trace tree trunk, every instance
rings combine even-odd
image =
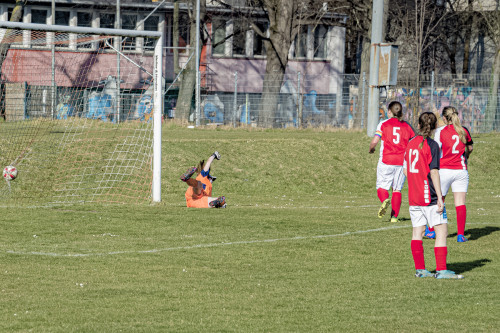
[[[271,127],[273,118],[274,118],[278,108],[279,95],[288,61],[288,54],[293,40],[297,33],[294,23],[294,18],[296,14],[297,3],[295,1],[281,0],[267,2],[267,8],[270,26],[269,27],[269,42],[266,43],[266,55],[267,59],[266,66],[266,71],[263,84],[263,89],[259,111],[258,120],[258,125],[264,127]]]
[[[179,49],[176,47],[179,47],[179,3],[177,0],[174,4],[173,17],[173,32],[172,34],[174,50],[173,48],[174,73],[174,76],[178,74],[180,70],[179,61]]]
[[[189,120],[192,108],[192,105],[196,82],[196,61],[195,59],[196,55],[194,55],[187,65],[181,76],[181,83],[179,91],[178,100],[176,107],[176,117],[182,119]],[[190,0],[192,10],[190,16],[190,46],[191,48],[189,54],[196,52],[195,48],[196,42],[196,1]],[[200,30],[204,21],[206,11],[206,0],[200,0]],[[201,32],[200,35],[200,56],[203,44],[201,38]]]
[[[13,10],[11,15],[10,22],[20,22],[23,15],[23,12],[24,6],[26,2],[25,0],[16,0],[16,4]],[[5,59],[7,55],[7,52],[10,47],[10,44],[6,43],[2,43],[0,46],[0,72]],[[4,38],[10,34],[11,29],[7,29],[4,34]]]
[[[367,120],[368,98],[369,93],[368,86],[369,78],[370,56],[370,50],[371,46],[370,39],[362,36],[362,46],[361,59],[359,92],[360,100],[357,106],[356,113],[354,117],[354,128],[361,128],[361,122],[363,119],[363,127],[366,127]],[[364,93],[365,91],[364,99],[364,104],[362,100],[363,96],[362,94],[363,92],[363,78],[362,76],[365,72],[365,86]],[[362,109],[363,103],[364,105],[364,109]]]
[[[263,88],[260,111],[258,119],[258,125],[262,127],[272,127],[273,122],[277,109],[281,87],[283,81],[285,70],[281,65],[278,57],[268,54],[275,52],[269,48],[267,54],[266,72],[264,77]]]

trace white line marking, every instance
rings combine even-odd
[[[300,240],[330,238],[339,237],[375,232],[391,230],[412,227],[412,225],[395,225],[397,226],[384,227],[380,228],[341,233],[341,234],[306,236],[299,236],[287,238],[282,238],[259,240],[238,241],[230,242],[200,244],[188,246],[183,246],[159,249],[155,249],[138,251],[116,251],[104,253],[87,253],[65,254],[46,252],[36,252],[38,251],[27,252],[8,250],[5,253],[17,255],[32,255],[58,257],[80,257],[103,256],[122,254],[141,254],[166,252],[180,250],[185,250],[233,245],[269,243]],[[492,223],[468,223],[468,225],[488,224]]]

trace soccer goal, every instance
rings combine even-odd
[[[98,202],[107,203],[144,203],[161,201],[161,123],[163,114],[162,77],[162,33],[154,31],[104,29],[5,22],[0,22],[0,167],[15,166],[19,173],[14,181],[1,180],[0,195],[3,204],[39,205]]]

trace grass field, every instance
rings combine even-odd
[[[470,160],[470,180],[466,234],[470,241],[461,245],[456,242],[455,211],[451,197],[447,198],[449,219],[448,268],[465,275],[465,280],[416,279],[410,249],[411,228],[406,193],[403,194],[402,221],[396,224],[376,217],[379,204],[375,190],[377,155],[368,154],[369,138],[361,132],[294,130],[191,129],[168,125],[164,128],[162,188],[163,200],[160,204],[128,206],[72,206],[45,208],[0,207],[0,332],[394,332],[457,332],[498,332],[500,328],[500,173],[498,165],[500,154],[500,134],[474,135],[475,148]],[[228,208],[217,210],[185,209],[184,195],[185,185],[178,178],[188,167],[209,156],[215,150],[219,150],[223,158],[212,165],[212,173],[218,177],[214,185],[214,195],[226,195]],[[428,270],[435,270],[432,240],[423,240]]]

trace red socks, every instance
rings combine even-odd
[[[377,194],[380,201],[381,202],[382,202],[389,198],[389,192],[386,190],[382,188],[378,188],[377,190]]]
[[[415,265],[415,270],[421,269],[425,269],[425,261],[424,256],[423,241],[419,240],[411,240],[411,249]],[[434,249],[436,264],[436,271],[447,270],[447,247],[435,247]]]
[[[399,215],[400,207],[401,209],[402,196],[401,192],[394,192],[392,193],[391,204],[392,211],[391,212],[391,216],[397,217]]]
[[[460,235],[464,235],[466,220],[466,205],[456,206],[457,222],[457,234]]]
[[[411,243],[411,249],[415,265],[415,270],[421,269],[425,269],[425,261],[424,256],[423,241],[421,240],[412,240]]]
[[[447,247],[435,247],[434,250],[435,254],[436,266],[436,271],[445,270],[447,269],[446,259],[447,257]]]

